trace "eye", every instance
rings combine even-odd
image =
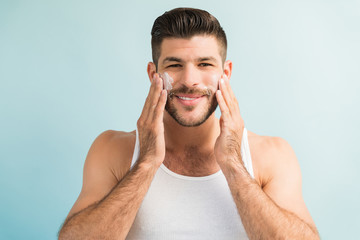
[[[206,63],[200,63],[199,66],[204,67],[208,66],[212,66],[212,64]]]
[[[173,64],[168,66],[167,67],[167,68],[176,67],[181,67],[181,65],[179,64]]]

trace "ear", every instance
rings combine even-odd
[[[226,62],[225,60],[224,67],[224,73],[227,77],[230,80],[232,72],[232,62],[231,60],[227,60]]]
[[[149,77],[150,83],[152,79],[153,79],[154,75],[156,72],[156,67],[154,63],[153,62],[149,62],[147,66],[147,72]]]

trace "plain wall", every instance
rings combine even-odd
[[[73,1],[26,1],[6,0],[0,2],[0,188],[0,239],[55,239],[57,232],[81,190],[83,164],[92,141],[102,132],[109,129],[128,131],[134,130],[150,85],[146,72],[146,64],[151,61],[150,32],[154,19],[169,9],[184,6],[205,9],[219,19],[228,37],[228,57],[234,64],[231,84],[239,102],[242,116],[248,129],[260,135],[279,136],[287,140],[295,150],[302,170],[304,199],[315,221],[323,239],[356,239],[360,225],[359,151],[360,55],[360,1],[323,0],[301,1],[238,1],[234,0],[212,1],[94,1],[77,0]]]

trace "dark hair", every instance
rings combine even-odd
[[[200,9],[188,8],[176,8],[166,12],[155,20],[151,32],[152,37],[151,41],[153,61],[158,68],[158,62],[161,52],[161,44],[164,38],[184,38],[189,39],[196,35],[205,35],[214,36],[217,40],[219,44],[220,53],[223,62],[226,60],[227,42],[225,32],[216,18],[206,11]]]

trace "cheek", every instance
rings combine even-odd
[[[206,76],[206,82],[204,82],[205,87],[204,85],[203,89],[205,90],[210,94],[215,94],[216,92],[219,88],[219,83],[221,76],[220,74],[213,73],[213,74]]]
[[[216,73],[213,74],[208,78],[209,80],[206,87],[210,89],[215,93],[215,91],[219,89],[219,83],[221,76],[221,74],[214,74]]]
[[[162,73],[164,74],[159,73],[161,78],[163,79],[163,89],[166,89],[168,91],[172,90],[172,85],[174,82],[173,78],[166,72]]]
[[[219,83],[221,76],[220,74],[214,74],[212,77],[212,85],[213,83],[216,88],[217,91],[219,88]]]

